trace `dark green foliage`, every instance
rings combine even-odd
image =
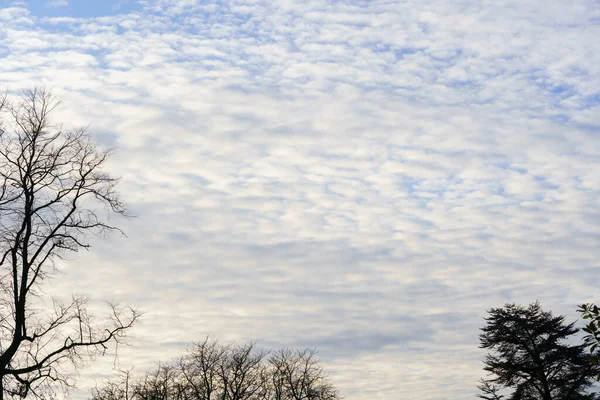
[[[599,364],[599,355],[598,346],[600,343],[600,310],[595,304],[582,304],[577,311],[581,313],[584,320],[589,320],[587,324],[583,329],[587,334],[583,339],[586,347],[589,347],[590,359],[593,364]],[[597,378],[600,382],[600,373]]]
[[[494,377],[482,381],[480,399],[500,400],[499,390],[504,389],[509,393],[505,400],[570,400],[597,399],[596,395],[587,392],[599,371],[599,367],[591,363],[584,350],[584,345],[569,345],[564,341],[577,332],[573,323],[565,324],[565,316],[556,316],[542,310],[537,301],[527,307],[511,304],[489,310],[489,317],[485,318],[487,324],[483,328],[480,337],[480,348],[492,350],[484,359],[484,369]]]

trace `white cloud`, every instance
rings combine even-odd
[[[65,121],[86,125],[118,150],[111,169],[123,178],[121,190],[139,217],[121,224],[130,238],[98,243],[90,254],[78,255],[58,289],[68,293],[73,286],[97,299],[118,298],[144,307],[147,317],[136,330],[135,349],[123,349],[121,363],[141,367],[172,356],[176,345],[212,334],[226,340],[257,339],[266,346],[316,346],[346,399],[457,399],[472,395],[483,372],[476,334],[486,309],[512,301],[526,303],[540,298],[544,306],[575,320],[575,304],[590,300],[598,258],[600,157],[597,90],[600,86],[598,8],[591,0],[574,6],[560,1],[495,3],[435,1],[424,4],[399,2],[253,1],[147,1],[144,9],[112,17],[81,19],[37,19],[20,7],[0,9],[6,29],[1,39],[10,52],[1,53],[0,84],[16,89],[37,84],[50,85],[65,102],[59,117]],[[84,380],[108,367],[110,360],[81,375]]]
[[[56,8],[65,7],[69,6],[68,0],[51,0],[46,2],[46,8]]]

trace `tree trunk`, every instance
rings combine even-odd
[[[549,387],[547,382],[544,382],[544,400],[552,400],[552,398]]]

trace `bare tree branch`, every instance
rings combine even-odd
[[[14,100],[5,93],[0,94],[0,278],[0,400],[7,394],[13,396],[42,396],[42,388],[56,384],[65,387],[73,386],[66,370],[67,365],[80,366],[83,358],[102,356],[110,344],[118,344],[123,340],[125,333],[138,319],[139,312],[110,305],[111,314],[105,325],[95,325],[87,309],[87,299],[76,297],[67,305],[53,299],[53,309],[47,318],[31,305],[38,295],[45,277],[55,272],[54,261],[67,253],[89,248],[87,239],[107,231],[120,230],[99,217],[95,210],[103,208],[115,214],[126,215],[126,208],[116,192],[117,179],[102,171],[111,151],[98,149],[84,128],[64,129],[62,125],[52,124],[49,115],[60,105],[46,89],[35,88],[23,92],[19,100]]]
[[[314,350],[301,350],[284,349],[276,352],[269,357],[269,352],[257,350],[253,341],[242,345],[220,345],[217,341],[208,338],[188,348],[188,353],[171,363],[162,363],[142,377],[133,380],[128,376],[127,389],[122,375],[116,382],[106,382],[103,386],[92,391],[92,400],[340,400],[341,398],[320,367]]]

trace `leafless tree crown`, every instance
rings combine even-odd
[[[127,371],[116,381],[108,382],[92,391],[92,400],[337,400],[341,398],[320,367],[314,350],[299,350],[285,349],[272,353],[257,350],[254,343],[248,343],[240,346],[230,345],[219,345],[217,341],[208,339],[189,348],[188,354],[169,364],[161,364],[141,378],[134,379]]]
[[[68,302],[52,299],[49,310],[33,306],[43,297],[42,288],[46,278],[55,271],[54,261],[67,253],[90,247],[87,238],[109,230],[119,230],[100,215],[125,214],[125,207],[114,188],[118,181],[102,169],[111,151],[99,150],[84,128],[64,129],[62,125],[52,123],[50,116],[59,104],[48,91],[41,89],[25,90],[17,101],[5,94],[0,95],[0,399],[7,395],[12,397],[41,396],[41,389],[54,383],[67,387],[74,384],[67,373],[67,364],[79,366],[84,358],[102,355],[110,342],[120,342],[139,315],[136,311],[111,305],[109,321],[103,325],[96,325],[87,308],[87,299],[75,296]]]

